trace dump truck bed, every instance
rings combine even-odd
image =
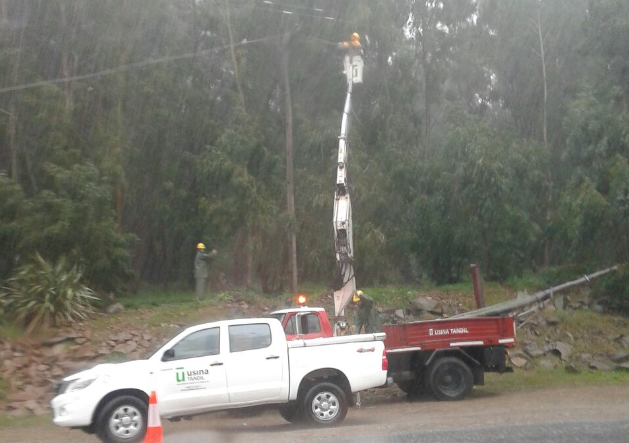
[[[412,322],[403,324],[391,325],[384,325],[382,331],[386,333],[385,346],[388,352],[408,352],[422,350],[432,350],[450,348],[489,346],[499,346],[514,347],[515,337],[514,321],[512,317],[480,317],[478,318],[456,319],[444,319]]]

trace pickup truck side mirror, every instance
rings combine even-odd
[[[175,351],[172,348],[165,351],[161,360],[165,362],[165,361],[169,361],[174,359],[175,355]]]

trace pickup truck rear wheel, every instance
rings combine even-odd
[[[325,382],[319,382],[309,389],[304,398],[303,409],[304,416],[310,423],[323,426],[332,426],[342,422],[347,414],[348,404],[345,393],[336,384]]]
[[[134,443],[143,441],[146,433],[147,419],[147,404],[136,397],[125,395],[123,396],[115,397],[105,404],[98,416],[96,423],[96,433],[101,440],[107,443]]]
[[[440,400],[452,401],[464,399],[471,391],[473,386],[473,375],[471,370],[468,365],[461,360],[455,357],[443,357],[434,363],[430,371],[429,380],[430,386],[436,398]]]

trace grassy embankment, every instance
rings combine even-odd
[[[85,322],[85,326],[93,331],[96,340],[113,327],[120,330],[142,327],[164,333],[167,337],[174,333],[174,327],[221,319],[234,314],[229,306],[242,306],[243,301],[247,306],[245,316],[261,315],[270,310],[282,308],[290,298],[289,294],[264,295],[251,291],[235,291],[216,293],[201,302],[196,301],[192,292],[188,290],[173,290],[167,291],[154,288],[145,288],[136,295],[119,298],[127,310],[114,316],[99,316]],[[595,385],[616,385],[629,383],[629,373],[616,371],[594,371],[585,369],[575,374],[566,372],[561,364],[555,369],[544,369],[536,367],[528,371],[519,370],[512,374],[502,375],[488,374],[482,392],[496,393],[560,387]],[[544,332],[558,340],[558,335],[570,332],[577,338],[572,344],[575,354],[582,353],[600,354],[616,352],[620,348],[606,339],[616,334],[629,334],[629,321],[624,317],[608,314],[600,315],[588,310],[558,312],[542,315],[559,317],[561,333],[558,329]],[[458,304],[467,309],[474,309],[471,281],[457,284],[444,286],[425,285],[421,286],[379,286],[362,288],[366,293],[373,297],[379,306],[394,308],[406,307],[420,294],[435,297]],[[492,282],[484,284],[486,304],[494,304],[512,298],[517,290],[527,289],[529,293],[549,286],[538,276],[507,281],[506,285]],[[301,289],[310,296],[309,306],[323,306],[332,314],[333,302],[325,287],[318,285],[306,285]],[[5,324],[0,326],[0,337],[10,340],[20,339],[24,334],[21,328]],[[0,428],[17,424],[24,425],[41,422],[41,417],[15,419],[0,415]],[[0,377],[0,399],[6,398],[6,388]],[[49,336],[50,331],[39,331],[33,338]],[[577,339],[584,334],[597,339],[588,341]],[[521,334],[519,340],[528,339]],[[114,354],[111,361],[117,361]]]

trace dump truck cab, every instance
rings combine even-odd
[[[272,312],[270,316],[279,320],[283,327],[287,340],[323,338],[333,336],[333,331],[326,312],[324,308],[304,306],[289,308]]]

